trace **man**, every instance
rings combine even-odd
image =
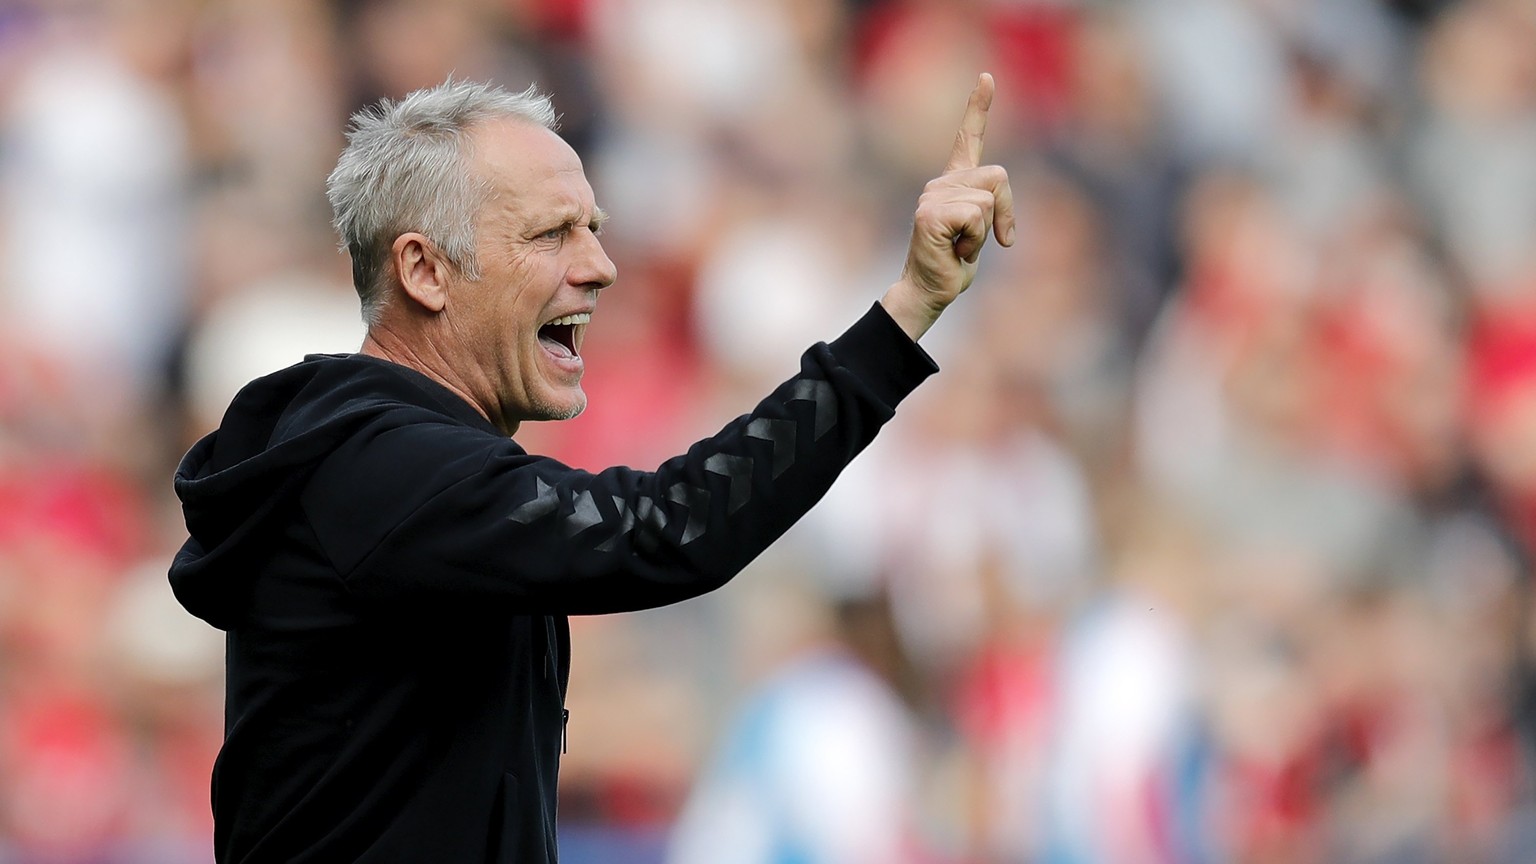
[[[649,474],[619,467],[593,474],[525,453],[512,439],[522,421],[570,418],[583,410],[581,347],[600,294],[617,276],[597,237],[603,219],[576,155],[556,134],[548,97],[453,81],[358,115],[328,187],[338,227],[350,253],[369,332],[358,355],[318,356],[252,383],[235,398],[218,429],[190,450],[175,478],[191,536],[170,567],[173,587],[187,609],[227,632],[226,739],[212,776],[216,855],[220,862],[555,862],[555,798],[569,660],[568,615],[643,609],[697,596],[726,582],[813,505],[909,391],[936,368],[914,342],[970,283],[987,233],[1011,244],[1015,224],[1006,172],[978,164],[994,83],[984,75],[972,95],[946,171],[922,193],[903,276],[841,338],[806,351],[800,372],[747,414]]]

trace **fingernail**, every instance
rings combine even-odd
[[[1010,226],[1007,237],[1007,245],[1011,246],[1014,244],[1016,235],[1016,226]]]

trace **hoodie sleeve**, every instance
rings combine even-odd
[[[876,306],[832,344],[819,343],[804,354],[801,371],[746,414],[649,473],[621,467],[592,473],[524,453],[513,441],[449,422],[380,423],[354,437],[321,466],[304,496],[305,513],[322,547],[353,594],[385,602],[506,600],[526,612],[591,614],[661,606],[707,592],[729,580],[820,500],[840,471],[869,443],[899,401],[938,367]]]

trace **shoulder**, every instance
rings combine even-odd
[[[350,425],[364,418],[387,418],[394,425],[421,423],[460,427],[500,438],[497,429],[460,397],[420,372],[385,360],[357,354],[309,355],[303,362],[252,384],[250,389],[267,381],[266,386],[288,391],[289,395],[275,435],[280,438],[339,423]]]
[[[384,498],[405,507],[480,471],[492,457],[522,455],[522,449],[451,391],[417,371],[386,361],[359,355],[311,355],[301,366],[307,367],[307,380],[279,421],[274,437],[323,434],[330,440],[327,453],[307,488],[306,499],[309,506],[331,506],[341,499],[377,506]]]

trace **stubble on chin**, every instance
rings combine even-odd
[[[584,393],[580,393],[577,398],[565,400],[558,404],[547,400],[539,400],[533,407],[536,420],[555,421],[560,421],[573,419],[582,413],[587,406],[587,398]]]

